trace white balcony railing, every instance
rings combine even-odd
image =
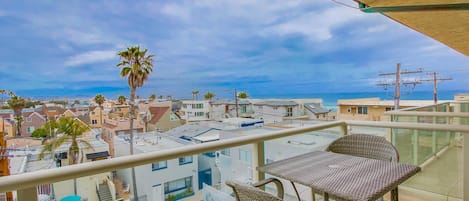
[[[469,126],[419,123],[391,122],[348,121],[334,121],[307,126],[299,128],[294,128],[260,134],[252,135],[207,143],[192,145],[172,149],[121,157],[105,160],[68,166],[55,169],[44,170],[16,175],[8,176],[0,178],[0,193],[11,191],[17,191],[18,201],[26,201],[37,200],[37,192],[36,187],[43,184],[49,184],[62,181],[109,172],[120,169],[124,169],[185,156],[220,150],[232,147],[246,145],[250,144],[254,145],[252,157],[252,165],[255,167],[263,164],[265,160],[264,153],[264,142],[270,140],[291,136],[308,132],[317,131],[332,128],[340,128],[342,134],[348,134],[349,127],[354,126],[376,127],[383,128],[410,129],[444,131],[459,132],[465,134],[469,134]],[[464,192],[469,192],[469,167],[467,158],[469,158],[469,140],[465,140],[464,153]],[[264,178],[264,174],[258,173],[253,167],[253,180],[256,181]],[[464,194],[464,200],[469,200],[469,193]]]

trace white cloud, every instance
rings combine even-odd
[[[336,28],[342,25],[347,24],[364,17],[364,14],[359,11],[348,8],[342,7],[333,7],[320,11],[316,11],[307,13],[298,17],[282,23],[272,26],[267,29],[268,32],[272,31],[280,35],[299,34],[303,35],[307,37],[313,41],[324,41],[329,39],[333,37],[332,33],[332,29]]]
[[[73,56],[68,58],[63,65],[68,66],[76,66],[84,64],[88,64],[106,61],[116,58],[117,51],[115,50],[106,50],[102,51],[101,50],[97,51],[91,51]]]
[[[168,5],[164,5],[161,10],[162,13],[167,15],[180,18],[183,20],[189,20],[190,18],[190,10],[186,7],[180,6],[182,5],[170,4],[166,4]]]

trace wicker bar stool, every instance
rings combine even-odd
[[[282,183],[278,179],[272,178],[267,179],[251,185],[246,184],[234,181],[226,181],[226,184],[232,188],[236,197],[236,201],[282,201],[284,196],[284,191]],[[277,197],[271,194],[263,191],[258,188],[272,182],[277,186]]]

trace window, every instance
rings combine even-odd
[[[195,112],[195,116],[204,116],[204,112]]]
[[[92,115],[96,115],[95,114],[94,110],[92,113],[91,111]]]
[[[221,149],[221,154],[222,154],[226,156],[231,156],[230,149],[223,149],[222,151]]]
[[[183,165],[188,164],[193,162],[193,157],[191,156],[185,156],[187,157],[183,157],[179,158],[179,165]]]
[[[30,133],[34,132],[35,128],[34,126],[31,126],[27,128],[27,132]]]
[[[175,114],[171,113],[170,116],[170,121],[177,121],[178,119],[178,118]]]
[[[292,117],[293,115],[293,108],[291,107],[287,107],[287,115],[288,117]]]
[[[32,122],[32,117],[27,117],[25,121],[28,122]]]
[[[193,195],[192,180],[192,176],[191,176],[180,179],[171,181],[164,184],[164,187],[165,201],[174,200],[175,197],[181,199],[185,197],[191,196]]]
[[[97,120],[92,120],[92,124],[97,124]]]
[[[239,160],[247,162],[249,162],[250,164],[251,160],[251,155],[250,151],[242,149],[240,149],[239,152]]]
[[[386,106],[385,111],[392,111],[394,109],[391,107],[387,107]]]
[[[367,111],[368,108],[363,106],[359,106],[358,109],[358,114],[368,114],[368,109]]]
[[[152,164],[152,171],[154,171],[167,168],[167,161],[159,161],[161,162],[153,163]]]
[[[215,157],[215,152],[205,152],[207,153],[204,153],[202,154],[211,158]]]
[[[187,104],[183,104],[182,106],[183,108],[187,108]]]
[[[247,112],[247,108],[246,105],[242,105],[241,108],[241,113],[246,113]]]

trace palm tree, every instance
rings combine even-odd
[[[161,95],[157,97],[160,99],[163,99],[163,95]]]
[[[120,95],[117,100],[120,105],[121,103],[121,105],[125,103],[126,99],[126,97],[122,95]]]
[[[239,92],[238,94],[238,98],[245,99],[249,97],[248,93],[246,92]]]
[[[152,93],[154,94],[151,94],[149,98],[152,103],[157,97],[156,94]]]
[[[21,127],[23,120],[22,114],[22,110],[26,105],[26,100],[16,95],[12,96],[8,102],[7,101],[9,107],[14,111],[14,117],[16,121],[17,135],[17,136],[21,136]]]
[[[103,110],[102,105],[105,101],[105,97],[101,94],[97,94],[94,98],[94,101],[99,105],[100,109],[100,124],[102,127],[102,116]]]
[[[171,101],[172,100],[172,96],[171,95],[167,95],[166,98],[166,99]]]
[[[196,91],[192,91],[193,99],[193,100],[197,100],[198,98],[199,91],[197,89]]]
[[[2,106],[4,102],[4,95],[8,92],[4,89],[0,89],[0,93],[2,96]]]
[[[16,96],[14,92],[13,91],[9,91],[8,94],[10,97]]]
[[[153,69],[153,59],[154,55],[147,55],[148,49],[140,50],[140,46],[133,46],[126,48],[128,49],[119,52],[118,55],[120,58],[120,62],[116,66],[121,68],[120,76],[128,78],[128,84],[130,88],[130,154],[133,155],[133,121],[135,117],[135,102],[134,104],[136,90],[138,87],[142,87],[148,78],[151,73]],[[133,167],[131,170],[132,176],[133,190],[134,200],[138,200],[138,195],[136,185],[135,170]]]
[[[87,125],[76,119],[73,119],[69,117],[61,117],[57,122],[58,132],[64,134],[58,138],[55,138],[46,143],[42,148],[39,155],[39,159],[43,158],[46,152],[53,153],[57,148],[61,147],[64,143],[69,142],[71,143],[68,148],[69,164],[77,164],[82,161],[77,160],[79,159],[80,148],[79,144],[83,145],[87,148],[92,148],[91,144],[85,140],[79,138],[86,132],[90,131],[90,129]],[[75,195],[77,194],[76,179],[74,179],[74,191]]]
[[[204,96],[205,100],[212,100],[213,97],[215,97],[215,94],[210,92],[207,92]]]

